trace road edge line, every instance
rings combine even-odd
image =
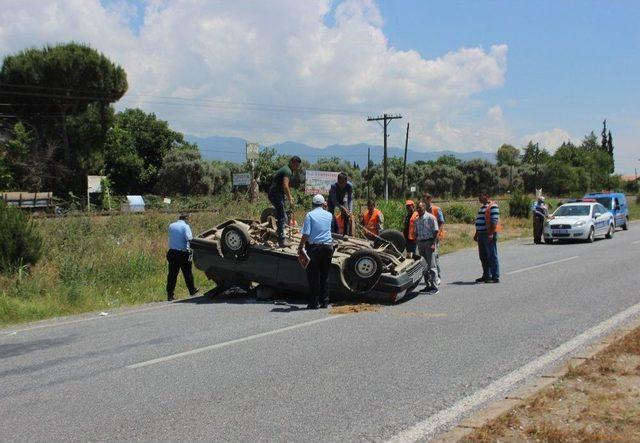
[[[439,411],[420,422],[394,435],[386,442],[412,442],[425,439],[432,441],[437,438],[439,443],[456,441],[473,431],[470,419],[483,412],[494,418],[522,401],[513,397],[515,393],[496,400],[496,395],[505,394],[515,385],[550,366],[554,369],[534,378],[524,385],[531,387],[535,392],[555,382],[560,376],[565,374],[569,363],[573,359],[584,360],[584,355],[571,355],[579,348],[586,345],[589,350],[588,355],[599,352],[611,343],[610,338],[621,330],[626,330],[632,325],[640,325],[640,303],[637,303],[603,321],[591,328],[561,344],[555,348],[509,373],[470,395],[459,400],[449,407]],[[451,424],[461,419],[464,415],[478,406],[483,406],[480,410],[456,424],[451,429]],[[447,440],[440,440],[449,433],[451,433],[451,438]],[[540,384],[539,389],[534,387],[536,383]],[[521,392],[525,388],[520,388],[515,392]],[[596,339],[598,343],[588,343]],[[605,339],[597,339],[604,335]],[[438,432],[442,428],[449,429]]]

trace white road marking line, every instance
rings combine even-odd
[[[492,399],[499,394],[504,393],[518,383],[535,374],[574,351],[580,347],[640,313],[640,303],[639,303],[602,322],[594,327],[564,343],[546,354],[536,359],[490,384],[486,387],[477,391],[473,394],[460,400],[450,407],[440,411],[421,422],[401,432],[388,441],[390,442],[412,442],[431,437],[437,432],[457,422],[465,415],[473,409]]]
[[[126,311],[107,316],[100,316],[98,313],[96,316],[85,318],[60,322],[50,323],[19,329],[12,330],[8,332],[2,335],[15,335],[19,333],[40,329],[59,326],[98,320],[103,320],[111,318],[116,318],[132,314],[165,308],[175,305],[172,303],[167,303],[167,304],[145,308]]]
[[[579,256],[574,256],[570,257],[554,261],[544,263],[537,265],[524,268],[512,271],[506,273],[506,275],[510,275],[535,269],[550,265],[551,265],[568,261],[573,260],[577,258],[579,258]]]
[[[637,241],[634,241],[630,244],[634,245],[640,243],[640,240],[635,240]]]
[[[252,340],[284,332],[293,330],[338,318],[344,317],[344,315],[333,315],[322,318],[277,329],[220,343],[204,347],[198,348],[188,351],[166,356],[126,366],[130,369],[134,369],[168,361],[217,349]]]

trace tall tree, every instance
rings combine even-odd
[[[601,132],[601,149],[606,152],[608,149],[607,133],[606,118],[603,122],[603,128]]]
[[[54,161],[61,163],[70,176],[77,175],[77,153],[69,138],[68,117],[83,114],[91,104],[96,104],[102,117],[106,118],[108,106],[122,97],[128,88],[125,70],[114,64],[105,56],[86,45],[75,43],[69,43],[39,48],[31,48],[5,58],[0,71],[0,101],[9,109],[11,114],[29,126],[34,132],[36,141],[33,146],[34,154],[38,155],[49,146],[59,146],[62,152],[55,154]]]
[[[517,166],[520,162],[520,150],[512,145],[506,144],[501,145],[496,152],[496,159],[498,166]]]

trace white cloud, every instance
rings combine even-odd
[[[508,134],[500,106],[491,107],[485,116],[475,117],[465,111],[471,108],[474,94],[503,86],[505,79],[508,49],[506,45],[458,49],[431,60],[412,50],[400,51],[391,46],[382,29],[383,19],[374,0],[346,0],[335,5],[329,0],[277,0],[266,2],[247,1],[157,0],[146,2],[143,22],[135,33],[130,27],[134,11],[121,0],[105,5],[96,0],[52,0],[43,5],[42,0],[0,1],[0,57],[29,46],[73,40],[87,42],[127,69],[130,87],[129,93],[119,106],[139,106],[168,120],[177,129],[197,135],[233,135],[269,143],[290,139],[318,145],[366,141],[379,143],[381,138],[375,126],[365,121],[366,113],[401,112],[411,124],[414,146],[468,150],[481,148],[496,149]],[[335,113],[318,114],[317,108],[339,110]],[[170,100],[157,97],[186,97],[193,101]]]
[[[525,145],[531,140],[535,143],[539,143],[540,147],[546,148],[548,151],[553,153],[564,142],[570,141],[575,144],[579,144],[581,139],[570,135],[568,131],[558,128],[553,129],[523,136],[521,139],[522,144]]]

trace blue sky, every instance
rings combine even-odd
[[[126,69],[130,90],[116,107],[139,107],[169,121],[175,129],[197,136],[236,136],[269,144],[292,140],[319,147],[335,144],[380,143],[382,137],[376,125],[366,122],[366,116],[389,112],[403,113],[404,119],[391,125],[390,144],[402,146],[406,122],[411,122],[412,150],[495,151],[503,142],[522,147],[531,139],[552,150],[568,139],[577,143],[592,129],[598,136],[605,117],[614,137],[618,172],[631,173],[639,166],[640,94],[637,79],[640,68],[640,1],[529,1],[311,0],[166,0],[150,2],[131,0],[0,0],[0,57],[31,46],[74,40],[89,43]]]
[[[625,150],[624,160],[633,161],[640,158],[638,135],[640,128],[640,1],[450,1],[442,2],[411,0],[384,1],[378,3],[385,21],[384,30],[392,45],[400,49],[415,49],[428,59],[459,47],[505,43],[510,48],[505,86],[480,94],[481,99],[502,104],[505,117],[515,131],[531,133],[542,127],[562,127],[572,135],[581,136],[593,129],[599,135],[602,119],[606,117],[616,142],[618,135],[634,139],[635,151]],[[624,169],[628,172],[632,170],[630,166]]]

